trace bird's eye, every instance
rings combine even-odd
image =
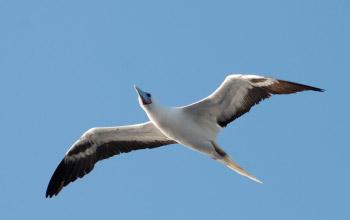
[[[151,94],[147,93],[146,96],[150,98],[151,96]]]

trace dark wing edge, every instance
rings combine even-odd
[[[266,87],[267,90],[272,94],[290,94],[299,92],[304,91],[311,91],[324,92],[325,90],[323,89],[311,86],[293,82],[282,80],[277,79],[277,82],[272,84],[272,85]]]
[[[253,106],[259,104],[263,100],[269,97],[274,94],[290,94],[299,92],[304,91],[311,91],[324,92],[325,90],[315,87],[283,80],[281,80],[270,78],[266,78],[260,77],[262,78],[255,78],[247,79],[252,87],[248,89],[248,91],[246,95],[242,101],[242,104],[231,114],[222,116],[217,118],[217,122],[221,127],[225,127],[231,122],[238,118],[244,114],[250,111]],[[274,83],[263,84],[269,80]]]
[[[259,87],[254,87],[250,90],[249,90],[244,100],[242,100],[242,105],[232,114],[226,116],[226,115],[221,116],[217,118],[217,124],[222,127],[225,127],[230,123],[244,114],[250,111],[250,110],[253,106],[258,104],[263,100],[270,97],[272,95],[266,91],[266,90]]]
[[[127,153],[135,150],[156,148],[162,146],[176,143],[176,141],[165,138],[161,138],[152,140],[121,141],[109,141],[99,145],[89,138],[82,138],[77,141],[67,153],[55,170],[48,184],[46,192],[46,197],[52,197],[57,195],[62,189],[64,187],[78,178],[81,178],[90,172],[98,161],[123,153]]]

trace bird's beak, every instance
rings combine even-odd
[[[137,85],[134,85],[134,87],[137,93],[141,98],[144,93]]]
[[[138,86],[134,85],[134,87],[137,93],[143,104],[144,105],[151,104],[152,102],[150,98],[148,96],[147,98],[147,93],[141,90]]]

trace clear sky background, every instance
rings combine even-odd
[[[0,219],[227,219],[350,219],[349,209],[350,199],[349,125],[350,35],[350,2],[345,0],[289,1],[113,1],[19,1],[1,0],[0,5],[0,132],[1,136],[0,185]],[[44,195],[47,184],[54,170],[71,144],[85,131],[91,127],[121,125],[143,122],[148,119],[138,104],[133,84],[151,92],[162,104],[175,106],[188,104],[209,95],[229,73],[255,73],[325,88],[325,93],[307,92],[294,95],[274,97],[264,102],[229,126],[219,137],[219,143],[238,163],[265,182],[261,185],[238,175],[219,163],[178,145],[129,153],[100,162],[89,175],[71,184],[53,199],[46,199]]]

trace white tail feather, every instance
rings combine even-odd
[[[261,181],[252,175],[250,174],[242,168],[230,158],[227,156],[226,156],[218,161],[220,161],[222,163],[232,170],[243,176],[244,176],[256,182],[261,183],[263,182]]]

